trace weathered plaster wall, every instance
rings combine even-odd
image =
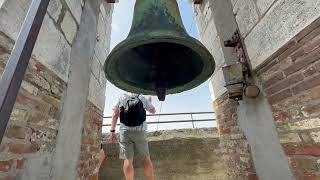
[[[250,59],[253,69],[254,69],[266,61],[269,57],[312,22],[320,16],[320,0],[231,0],[233,6],[233,10],[241,33],[244,38],[244,41],[246,45],[248,55]]]
[[[80,172],[86,170],[86,176],[96,174],[93,169],[79,168],[80,160],[80,152],[86,151],[85,136],[93,139],[98,148],[101,136],[97,135],[101,132],[102,112],[104,101],[105,81],[102,71],[102,64],[109,51],[111,24],[112,5],[104,3],[100,6],[101,1],[59,0],[51,0],[29,65],[9,123],[0,150],[0,179],[74,179],[78,178],[87,179]],[[17,37],[31,0],[2,0],[0,4],[0,76],[8,59],[14,43]],[[63,157],[72,159],[70,168],[73,169],[67,178],[59,168],[59,159],[63,159]],[[90,4],[91,12],[91,20],[88,25],[88,14],[83,13],[84,4]],[[69,140],[73,137],[77,137],[75,141],[70,141],[66,147],[61,139]],[[79,110],[83,109],[83,113],[72,114],[71,107]],[[97,159],[97,151],[91,151],[92,159]],[[61,152],[69,151],[73,148],[71,156]],[[75,124],[79,126],[78,130],[71,131]],[[96,122],[98,126],[91,126],[92,122]],[[78,104],[75,100],[84,101]],[[78,67],[82,62],[82,69]],[[92,111],[84,111],[89,108]],[[93,116],[96,112],[99,116]],[[66,150],[69,146],[73,147]]]
[[[224,168],[219,145],[219,141],[216,129],[191,129],[189,130],[176,130],[155,132],[148,134],[151,157],[154,166],[155,174],[155,179],[166,180],[193,180],[198,179],[223,180],[228,179],[226,175],[226,171]],[[105,162],[103,162],[100,172],[100,179],[116,180],[123,179],[122,166],[122,161],[119,160],[118,156],[119,152],[119,148],[117,144],[109,144],[107,149]],[[135,174],[137,179],[144,179],[143,167],[141,161],[137,160],[134,164],[135,168]]]

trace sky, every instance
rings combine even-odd
[[[213,111],[211,97],[209,89],[209,83],[208,81],[191,90],[182,93],[171,95],[167,95],[165,101],[161,103],[156,96],[152,96],[152,102],[156,108],[157,113],[174,113],[197,112],[209,112]],[[123,0],[115,4],[112,22],[111,41],[111,49],[113,49],[116,45],[127,37],[131,26],[135,0]],[[199,35],[191,3],[186,0],[177,0],[184,25],[188,33],[193,37],[199,39]],[[108,82],[106,90],[106,101],[104,113],[105,116],[111,116],[113,104],[115,104],[118,99],[124,92]],[[192,123],[177,123],[175,124],[169,124],[149,125],[149,130],[171,129],[180,128],[192,128]],[[165,116],[149,118],[148,121],[174,120],[191,119],[190,115],[186,116]],[[196,123],[196,127],[211,127],[215,126],[215,123],[211,122],[201,122]],[[213,115],[199,115],[194,117],[195,119],[208,118],[213,118]],[[110,119],[105,119],[104,123],[110,123]],[[104,128],[105,132],[109,128]]]

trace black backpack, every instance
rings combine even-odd
[[[146,112],[143,105],[142,101],[139,98],[139,96],[136,97],[126,98],[125,101],[127,108],[126,108],[123,106],[120,107],[120,122],[127,126],[132,127],[141,125],[145,120],[146,122]]]

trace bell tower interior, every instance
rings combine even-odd
[[[209,78],[211,98],[207,97],[211,102],[216,128],[185,129],[149,132],[151,156],[154,160],[156,178],[171,180],[199,179],[274,180],[312,180],[320,178],[320,80],[320,0],[314,0],[243,0],[190,0],[200,37],[192,41],[201,49],[186,43],[174,43],[161,40],[156,43],[136,44],[136,40],[150,40],[152,36],[159,36],[159,27],[150,34],[136,34],[138,38],[129,39],[128,47],[116,55],[112,76],[125,75],[121,80],[115,79],[124,89],[138,87],[147,94],[156,95],[162,98],[168,94],[180,92],[193,88]],[[111,179],[118,179],[122,172],[118,158],[118,148],[116,144],[108,144],[106,151],[106,159],[100,168],[98,163],[101,141],[107,141],[107,134],[102,134],[105,105],[113,102],[105,102],[105,97],[107,80],[105,74],[105,61],[115,48],[110,46],[112,33],[112,16],[118,3],[126,0],[0,0],[0,131],[2,135],[0,150],[0,180],[19,179],[25,180],[52,179],[83,180],[104,178]],[[164,1],[156,0],[173,12],[180,12],[172,6],[177,0]],[[142,168],[137,161],[137,178],[143,177]],[[184,33],[176,34],[166,31],[166,35],[173,35],[180,38]],[[174,18],[170,17],[168,22],[180,23]],[[215,62],[210,64],[212,56]],[[136,61],[128,60],[136,57]]]

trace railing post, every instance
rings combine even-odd
[[[0,143],[1,143],[9,120],[11,115],[12,110],[16,100],[17,95],[19,90],[27,68],[33,49],[41,27],[43,20],[47,10],[50,0],[33,0],[31,4],[15,44],[8,62],[3,73],[2,77],[0,81]]]
[[[191,112],[190,116],[191,115],[192,124],[193,128],[195,128],[194,123],[193,114]]]

